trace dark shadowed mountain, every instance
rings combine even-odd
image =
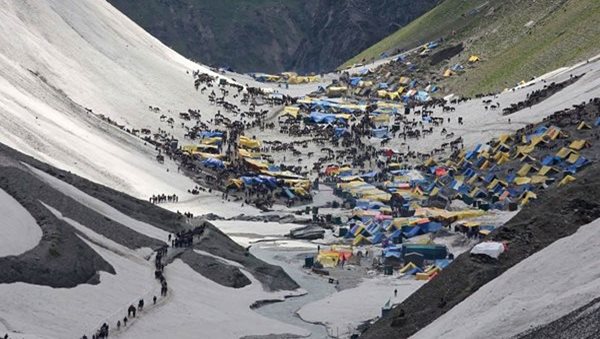
[[[108,0],[117,8],[161,41],[187,57],[214,66],[229,66],[240,72],[256,71],[275,72],[289,70],[304,72],[321,72],[334,69],[346,60],[410,22],[433,7],[439,0],[310,0],[224,0],[218,1],[196,0]]]

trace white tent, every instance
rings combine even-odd
[[[499,242],[483,242],[474,246],[470,253],[473,254],[483,254],[491,257],[496,259],[504,252],[505,248],[503,244]]]

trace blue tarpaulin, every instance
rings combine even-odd
[[[217,137],[221,137],[223,136],[223,132],[217,131],[202,131],[197,134],[202,138],[208,138]]]
[[[416,99],[422,102],[424,102],[430,100],[430,98],[429,94],[425,91],[418,91],[416,95],[415,96]]]
[[[284,187],[283,190],[288,199],[294,199],[295,197],[295,195],[286,187]]]
[[[202,164],[205,166],[211,168],[223,168],[225,167],[223,161],[220,160],[215,158],[208,158],[204,160],[203,159]]]
[[[373,129],[371,130],[371,134],[373,137],[380,138],[388,138],[388,129],[386,128],[379,128],[377,129]]]

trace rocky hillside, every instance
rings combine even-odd
[[[380,1],[358,0],[339,1],[323,0],[306,1],[298,0],[270,0],[250,1],[228,0],[217,1],[187,0],[176,1],[154,0],[138,1],[110,0],[108,1],[161,41],[185,56],[215,66],[228,66],[240,72],[257,71],[274,72],[288,70],[304,72],[320,72],[333,69],[352,56],[412,21],[435,5],[438,0],[384,0]]]

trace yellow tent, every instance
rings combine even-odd
[[[344,86],[332,86],[327,89],[327,95],[330,96],[338,96],[342,95],[346,92],[348,88]]]
[[[299,104],[311,104],[313,101],[313,99],[309,97],[304,97],[297,100],[298,105]]]
[[[532,169],[535,169],[529,164],[524,164],[519,170],[517,173],[517,175],[523,177],[527,175]]]
[[[527,204],[530,200],[532,200],[537,199],[537,195],[534,193],[530,191],[526,191],[522,196],[520,204],[523,205]]]
[[[374,115],[370,116],[370,117],[373,122],[389,122],[390,118],[391,117],[387,114],[380,114],[378,115]]]
[[[281,74],[283,77],[290,78],[298,76],[298,73],[294,72],[282,72]]]
[[[548,179],[548,177],[541,175],[535,175],[531,177],[531,184],[540,184],[545,183]]]
[[[503,181],[498,179],[494,179],[487,187],[488,190],[490,190],[492,189],[499,184],[500,184],[505,187],[508,186],[506,182]]]
[[[578,159],[579,159],[580,155],[578,153],[574,152],[570,154],[566,161],[571,164],[575,164]]]
[[[243,187],[243,181],[240,179],[229,179],[227,186],[229,187],[232,186],[236,187],[237,189],[241,189],[239,188]]]
[[[403,76],[401,78],[400,76],[399,83],[405,85],[406,85],[410,83],[410,78]]]
[[[509,146],[504,143],[500,143],[493,149],[493,153],[495,153],[499,151],[506,152],[510,150],[510,146]]]
[[[480,58],[479,57],[475,55],[471,55],[468,60],[469,63],[474,63],[480,61]]]
[[[581,140],[574,140],[569,146],[569,148],[573,149],[578,151],[586,147],[590,147],[590,143],[583,139],[579,139]]]
[[[488,169],[491,165],[492,164],[489,160],[485,160],[485,161],[480,167],[481,171],[482,170]]]
[[[583,121],[578,125],[577,130],[587,129],[591,129],[591,126],[584,121]]]
[[[455,72],[454,72],[450,69],[446,69],[443,74],[444,77],[449,77],[455,74]]]
[[[213,137],[211,138],[202,139],[201,142],[201,143],[207,145],[212,145],[222,141],[222,138],[220,137]]]
[[[408,271],[417,267],[414,263],[410,262],[407,264],[399,270],[399,273],[404,274],[402,273],[406,273]]]
[[[268,163],[267,163],[263,161],[246,158],[243,159],[249,164],[257,168],[261,169],[268,170]]]
[[[566,158],[568,156],[575,151],[572,150],[568,148],[562,147],[556,154],[556,156],[562,159]]]
[[[544,176],[550,173],[550,174],[554,173],[558,173],[558,170],[550,166],[543,166],[538,172],[538,174]]]
[[[501,144],[503,144],[507,142],[508,141],[514,141],[514,137],[512,135],[508,134],[502,134],[498,139]]]
[[[290,116],[297,119],[300,109],[299,107],[291,106],[286,106],[280,116]]]
[[[575,177],[571,176],[572,175],[567,175],[560,181],[558,185],[559,187],[570,183],[576,180]]]
[[[531,183],[531,178],[527,177],[517,177],[514,179],[514,183],[517,185],[523,185]]]
[[[533,146],[537,146],[538,144],[543,143],[547,144],[548,143],[545,139],[546,137],[542,135],[543,136],[535,136],[531,138],[531,143]]]
[[[261,144],[260,141],[255,139],[251,139],[245,136],[240,136],[239,139],[241,147],[253,149],[260,148]]]
[[[238,148],[238,153],[240,157],[245,158],[250,158],[259,159],[261,158],[262,154],[258,152],[251,152],[247,150],[242,148]]]
[[[352,246],[357,246],[365,243],[369,244],[371,243],[367,238],[360,234],[357,236],[356,236],[352,244],[354,245]]]
[[[517,153],[515,157],[515,158],[520,157],[521,157],[530,153],[535,149],[535,145],[531,144],[530,145],[518,146],[517,147]]]
[[[327,251],[322,251],[318,254],[317,259],[317,261],[324,267],[330,268],[335,267],[339,264],[340,257],[339,253],[335,252]]]

